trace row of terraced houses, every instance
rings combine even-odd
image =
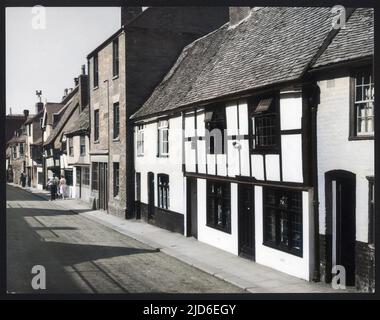
[[[345,23],[339,27],[334,26],[332,8],[248,7],[201,7],[177,8],[173,7],[127,8],[122,7],[122,27],[87,55],[87,73],[84,65],[72,89],[67,89],[61,102],[37,102],[34,116],[25,111],[24,122],[7,144],[7,167],[9,179],[17,182],[21,171],[26,173],[30,187],[44,188],[49,176],[64,174],[69,186],[69,196],[88,202],[89,206],[128,219],[138,219],[200,241],[305,280],[331,282],[336,265],[345,266],[347,285],[366,291],[374,291],[374,150],[373,9],[346,9]]]

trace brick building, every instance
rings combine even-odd
[[[122,8],[121,12],[122,22],[122,27],[88,55],[89,77],[91,139],[90,137],[91,187],[92,197],[96,207],[124,217],[133,217],[134,197],[133,139],[133,129],[128,118],[148,96],[174,63],[184,46],[207,33],[217,28],[227,21],[228,13],[227,8],[219,8],[195,7],[186,9],[173,7],[150,7],[143,12],[141,8]]]

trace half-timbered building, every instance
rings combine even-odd
[[[334,92],[329,76],[320,68],[325,60],[336,71],[335,52],[342,42],[339,38],[351,38],[352,33],[359,32],[354,37],[366,43],[366,52],[360,52],[360,44],[343,62],[353,65],[364,56],[371,58],[371,31],[364,28],[353,29],[352,25],[363,18],[368,24],[373,12],[368,9],[346,10],[347,23],[341,28],[334,28],[331,8],[263,8],[230,8],[230,21],[217,30],[195,41],[186,47],[170,71],[139,110],[132,116],[135,126],[135,195],[137,216],[153,224],[194,237],[200,241],[306,280],[319,280],[320,268],[324,255],[320,247],[319,234],[326,234],[322,224],[325,214],[322,206],[318,208],[323,175],[327,172],[344,168],[343,164],[327,160],[335,155],[319,153],[325,148],[332,153],[335,136],[326,137],[334,125],[339,126],[336,117],[342,118],[330,103],[347,102],[338,106],[347,114],[356,114],[355,132],[373,130],[373,112],[359,104],[373,103],[373,97],[363,101],[358,99],[350,110],[348,102],[352,93],[347,75],[340,79],[334,72],[340,101],[332,101]],[[352,165],[361,173],[361,182],[373,174],[373,162],[360,163],[360,159]],[[372,87],[371,79],[361,73],[355,85],[365,90]],[[336,157],[346,162],[355,149],[342,144],[342,154]],[[366,235],[367,219],[356,218],[357,227]],[[371,158],[370,146],[364,140],[362,156]],[[363,204],[356,216],[368,215],[364,200],[358,200]],[[323,111],[318,117],[318,127],[316,112],[320,105]],[[364,189],[356,194],[368,194],[368,185]],[[368,134],[359,135],[359,139],[368,138]]]

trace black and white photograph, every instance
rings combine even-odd
[[[18,297],[82,294],[88,297],[112,294],[128,297],[138,294],[179,296],[189,293],[194,300],[205,294],[251,299],[266,294],[297,294],[311,296],[362,295],[375,296],[375,159],[375,8],[367,5],[352,7],[340,3],[324,6],[263,5],[237,6],[224,1],[219,5],[162,5],[132,6],[129,1],[120,1],[120,6],[72,3],[67,1],[61,5],[5,6],[5,74],[3,168],[6,296]],[[235,315],[233,300],[202,308],[194,307],[194,313]],[[190,310],[163,309],[148,304],[140,314],[175,317]]]

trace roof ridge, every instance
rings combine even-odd
[[[327,34],[326,37],[322,42],[320,46],[309,62],[305,67],[300,76],[301,79],[307,71],[311,68],[318,59],[327,49],[332,42],[341,30],[348,22],[356,8],[347,8],[346,11],[346,19],[345,24],[341,27],[337,29],[336,30],[333,26]]]

